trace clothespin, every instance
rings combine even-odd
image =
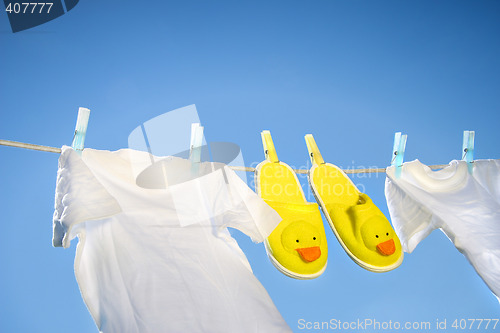
[[[90,114],[90,110],[86,108],[80,107],[78,113],[74,136],[73,141],[71,146],[80,156],[84,148],[84,144],[88,123]]]
[[[312,165],[320,165],[325,163],[319,150],[312,134],[307,134],[306,136],[305,134],[305,139]]]
[[[265,156],[268,161],[275,163],[279,163],[279,161],[277,155],[272,138],[270,132],[271,131],[265,130],[261,132],[261,137],[262,139]]]
[[[474,148],[474,141],[475,133],[476,132],[467,130],[463,132],[463,141],[462,152],[463,150],[462,160],[466,161],[468,165],[468,169],[470,174],[472,174],[473,170]]]
[[[198,172],[199,164],[201,160],[201,150],[203,142],[203,137],[204,127],[199,124],[201,123],[193,123],[191,126],[190,154],[189,158],[192,163],[192,170],[193,174]]]
[[[391,165],[396,167],[396,178],[400,178],[401,174],[402,166],[404,158],[405,148],[406,146],[407,136],[405,133],[403,136],[401,132],[397,132],[394,137],[393,154],[392,160],[391,161]]]

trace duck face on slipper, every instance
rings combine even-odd
[[[377,208],[369,197],[365,194],[359,193],[356,198],[347,204],[327,204],[329,217],[332,221],[333,229],[336,233],[341,241],[342,246],[355,262],[364,268],[374,272],[386,272],[399,266],[403,258],[403,253],[400,241],[390,223],[381,211]]]
[[[300,204],[286,205],[270,202],[270,205],[283,217],[283,221],[278,225],[268,238],[266,248],[271,252],[272,256],[275,260],[273,263],[280,266],[280,270],[292,277],[300,279],[308,279],[317,277],[325,270],[327,262],[328,252],[326,237],[319,210],[316,204]]]
[[[396,253],[396,246],[400,247],[399,239],[390,225],[385,219],[384,219],[377,216],[365,222],[361,229],[361,235],[364,243],[367,248],[383,256],[390,256]]]
[[[283,230],[281,238],[283,248],[291,255],[295,257],[297,253],[301,260],[307,263],[313,262],[321,257],[321,246],[322,236],[317,228],[306,221],[298,221],[290,224]]]
[[[402,259],[402,249],[400,241],[390,223],[380,210],[375,206],[370,198],[366,194],[360,193],[357,204],[348,209],[348,215],[351,220],[355,230],[355,236],[360,246],[353,247],[353,250],[359,258],[373,266],[373,270],[377,272],[377,267],[381,267],[396,266],[398,262]]]

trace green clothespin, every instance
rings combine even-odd
[[[463,160],[467,162],[468,168],[469,173],[472,174],[473,170],[474,150],[474,143],[475,133],[476,132],[467,130],[463,132],[463,140],[462,153],[463,151],[462,160]]]
[[[401,174],[402,166],[404,160],[404,156],[407,138],[406,134],[402,135],[402,133],[400,132],[395,133],[393,148],[393,156],[391,161],[391,165],[396,167],[396,178],[400,178]]]
[[[201,152],[203,141],[203,137],[204,127],[199,124],[201,123],[193,123],[191,126],[190,154],[189,158],[192,164],[192,173],[197,175],[199,168],[199,164],[201,161]]]
[[[80,156],[84,148],[84,143],[90,114],[90,110],[86,108],[80,107],[78,113],[74,136],[73,141],[71,146]]]

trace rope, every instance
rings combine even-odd
[[[41,151],[57,153],[61,153],[61,149],[60,148],[45,146],[26,143],[4,140],[0,140],[0,145],[15,147],[28,149]]]
[[[41,151],[56,153],[61,153],[61,149],[59,148],[32,144],[6,140],[0,140],[0,145],[27,149]],[[342,169],[347,174],[353,174],[376,173],[385,173],[387,168],[369,168],[367,169]],[[250,167],[234,166],[230,166],[230,168],[236,171],[255,172],[255,168]],[[309,170],[305,169],[293,169],[294,172],[298,174],[307,174]],[[444,164],[442,165],[433,165],[429,166],[432,170],[438,169],[442,169],[448,165]]]

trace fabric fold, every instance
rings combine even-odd
[[[85,148],[81,157],[68,147],[62,147],[57,180],[54,219],[54,245],[68,247],[71,239],[80,236],[75,259],[75,273],[82,296],[100,332],[108,333],[207,332],[291,332],[289,328],[264,288],[253,274],[247,258],[227,229],[231,227],[241,231],[257,242],[264,240],[281,221],[279,215],[261,199],[229,168],[223,164],[205,162],[192,169],[191,161],[176,157],[152,157],[149,153],[126,149],[113,152]]]
[[[468,171],[467,163],[463,161],[453,161],[442,170],[434,171],[417,160],[403,164],[400,178],[395,176],[395,166],[388,167],[385,188],[385,193],[389,210],[396,232],[401,240],[405,251],[412,252],[421,241],[436,229],[441,229],[457,248],[467,259],[494,294],[500,297],[500,279],[499,275],[500,255],[500,160],[474,160],[472,175]]]
[[[53,219],[53,246],[68,248],[70,245],[70,241],[77,235],[71,230],[76,226],[82,222],[102,219],[120,213],[122,210],[118,202],[96,179],[92,172],[85,164],[82,159],[71,147],[63,146],[59,162],[59,167],[56,184],[55,203],[55,209]]]

